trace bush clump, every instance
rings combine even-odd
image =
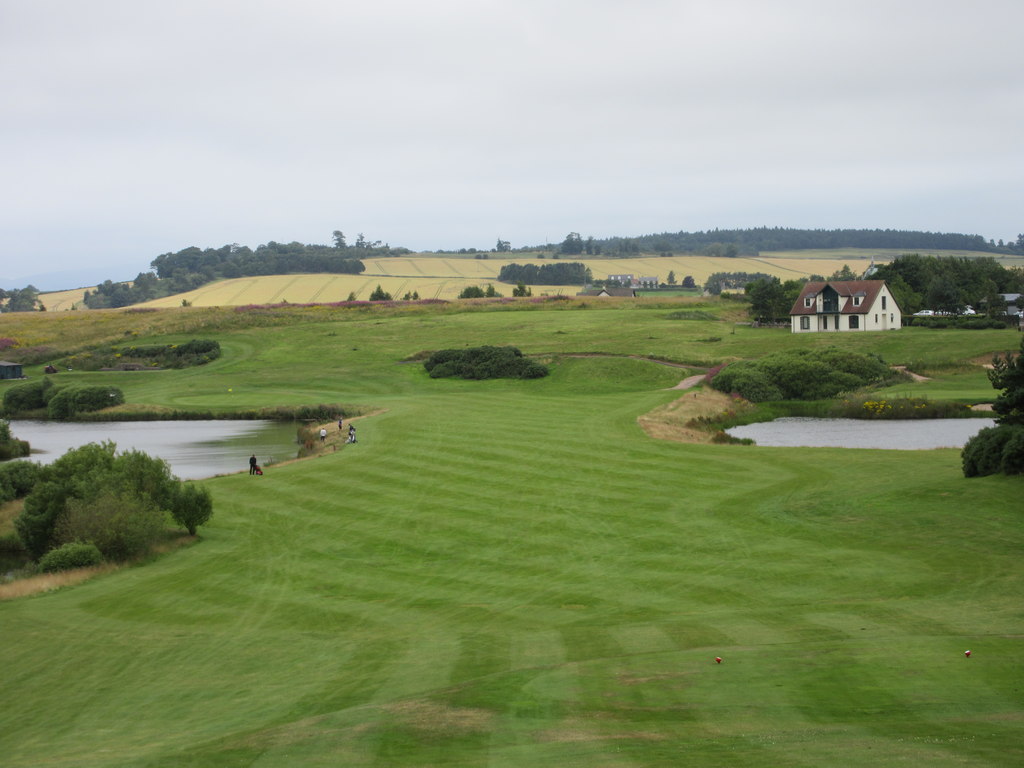
[[[1011,353],[993,358],[992,368],[987,375],[994,388],[1002,390],[993,403],[993,410],[996,415],[996,426],[983,430],[965,444],[962,454],[963,474],[968,477],[979,476],[1001,473],[1009,475],[1024,474],[1024,339],[1021,339],[1020,354],[1015,356]]]
[[[0,461],[21,457],[29,455],[30,447],[27,441],[17,439],[11,432],[9,423],[7,420],[0,418]]]
[[[1009,475],[1024,474],[1024,426],[1016,425],[998,425],[983,429],[966,443],[961,453],[963,473],[967,477],[986,476],[1000,473]]]
[[[423,363],[431,378],[456,377],[466,379],[518,378],[523,379],[540,378],[549,375],[549,369],[544,365],[523,356],[520,350],[514,347],[481,346],[472,348],[440,350],[434,353]]]
[[[14,461],[0,464],[0,502],[21,498],[25,497],[32,489],[39,476],[40,470],[40,465],[33,462],[23,461]]]
[[[122,391],[118,387],[87,385],[75,385],[58,388],[47,404],[47,414],[49,418],[57,420],[65,420],[74,418],[79,413],[90,412],[117,405],[123,404],[125,399]]]
[[[105,442],[101,444],[92,443],[70,450],[51,464],[43,466],[14,523],[20,540],[33,558],[39,558],[53,548],[72,541],[92,542],[109,560],[129,559],[143,553],[162,536],[170,514],[177,508],[187,513],[180,522],[192,531],[207,520],[212,510],[204,491],[183,493],[178,489],[182,482],[172,476],[166,462],[135,450],[117,454],[115,443]]]
[[[170,368],[175,369],[203,365],[216,359],[222,354],[219,341],[207,339],[194,339],[187,342],[179,344],[112,346],[91,349],[63,359],[60,363],[81,370],[98,370],[108,368],[132,369],[151,368]]]
[[[728,393],[737,393],[751,402],[762,402],[780,400],[822,400],[883,380],[891,373],[888,367],[879,357],[828,347],[816,350],[798,350],[774,353],[752,361],[741,361],[728,366],[716,375],[711,383],[715,389]]]
[[[54,391],[53,383],[50,379],[46,378],[16,385],[8,389],[3,396],[3,410],[5,414],[12,415],[45,408]]]
[[[83,567],[97,566],[103,562],[103,557],[99,549],[93,543],[79,542],[69,542],[45,554],[39,561],[39,568],[41,572],[51,573]]]

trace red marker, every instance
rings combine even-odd
[[[716,663],[721,664],[722,660],[722,658],[720,657],[715,657],[715,659]],[[967,654],[969,655],[970,652],[968,650]]]
[[[971,656],[971,652],[970,650],[966,650],[964,653],[965,657],[969,657]]]

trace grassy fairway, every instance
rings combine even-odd
[[[672,400],[685,371],[631,359],[556,357],[552,377],[527,383],[429,380],[419,365],[398,362],[420,350],[480,343],[514,343],[528,353],[647,353],[698,364],[820,341],[729,325],[706,317],[670,321],[664,311],[618,309],[376,314],[296,314],[292,325],[246,328],[231,314],[177,313],[165,329],[188,335],[187,317],[202,317],[225,355],[204,369],[146,374],[74,374],[80,380],[117,381],[132,402],[211,408],[327,401],[387,408],[359,425],[360,444],[253,478],[245,474],[209,480],[217,512],[198,545],[62,592],[0,604],[1,763],[6,768],[37,766],[539,766],[1016,766],[1024,762],[1020,479],[963,479],[957,451],[891,452],[692,446],[651,440],[636,426],[637,416]],[[1013,346],[1011,333],[904,332],[828,338],[829,342],[877,348],[890,361],[962,359]]]

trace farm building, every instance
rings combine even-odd
[[[654,289],[658,287],[658,278],[655,276],[637,276],[633,274],[616,274],[607,276],[607,282],[616,282],[622,287]]]
[[[851,281],[807,282],[790,312],[792,333],[865,331],[876,330],[893,330],[901,328],[902,318],[901,311],[885,282],[880,280],[857,280]]]
[[[578,296],[603,297],[636,297],[636,291],[631,288],[611,287],[609,288],[603,288],[589,289],[575,294]]]
[[[0,361],[0,380],[17,379],[24,378],[21,364],[4,361]]]

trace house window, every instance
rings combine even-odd
[[[810,321],[808,316],[804,316],[800,318],[800,326],[801,330],[810,330]]]
[[[804,307],[807,308],[812,306],[813,298],[811,297],[805,297],[804,302]]]
[[[823,325],[823,329],[826,330],[828,329],[828,316],[826,315],[822,317]]]
[[[862,302],[863,297],[859,296],[855,296],[854,299],[854,306],[860,306]]]
[[[859,316],[855,315],[851,315],[849,318],[849,328],[852,330],[859,329]]]
[[[890,323],[891,325],[894,321],[894,314],[890,313]]]
[[[882,302],[881,306],[884,311],[887,307],[887,298],[886,296],[882,296]]]
[[[878,318],[878,314],[875,314],[874,319],[875,324],[877,325],[879,321]]]

